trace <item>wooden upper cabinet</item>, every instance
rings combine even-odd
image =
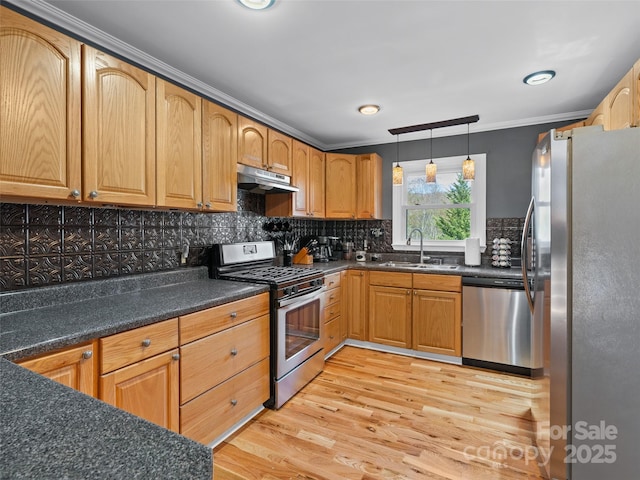
[[[640,127],[640,59],[634,64],[633,71],[633,116],[634,120],[633,125],[636,127]]]
[[[268,162],[267,169],[273,172],[289,176],[292,176],[292,139],[286,135],[269,128],[268,131]]]
[[[0,95],[2,102],[0,121],[2,132],[0,139],[0,193],[1,197],[35,198],[59,200],[81,200],[81,96],[80,43],[56,31],[0,6]]]
[[[606,99],[609,116],[608,126],[604,129],[613,130],[627,128],[631,127],[633,123],[633,69],[631,69],[620,81],[608,95]]]
[[[293,207],[292,216],[305,217],[310,215],[309,193],[310,185],[309,175],[311,166],[310,161],[310,147],[304,143],[294,140],[292,147],[292,169],[293,173],[292,178],[292,184],[299,188],[299,192],[293,193]]]
[[[325,162],[325,153],[310,147],[310,156],[308,188],[308,208],[311,216],[318,218],[325,218]]]
[[[326,185],[325,214],[326,218],[352,219],[356,217],[356,155],[326,153]]]
[[[155,76],[87,45],[82,45],[83,77],[83,200],[97,203],[150,206],[156,204],[155,185],[156,181],[155,168]]]
[[[18,362],[21,366],[69,387],[91,396],[97,397],[97,383],[95,374],[97,370],[97,344],[92,342],[64,349],[60,351],[43,355],[39,357]]]
[[[606,108],[606,99],[595,108],[589,117],[585,120],[584,125],[589,126],[602,125],[605,130],[608,130],[608,111]]]
[[[372,154],[360,155],[357,157],[356,180],[357,204],[356,213],[357,218],[366,219],[374,219],[381,218],[382,214],[382,158],[378,155],[374,153]]]
[[[157,143],[156,158],[157,180],[156,189],[158,206],[192,209],[198,208],[202,203],[202,146],[201,135],[202,101],[199,96],[161,79],[156,80],[156,139]]]
[[[238,143],[237,139],[238,125],[238,115],[210,101],[203,100],[202,129],[202,161],[203,189],[204,209],[212,211],[227,211],[231,212],[237,210],[237,177]]]
[[[238,155],[237,162],[246,165],[257,168],[266,169],[267,165],[267,134],[268,128],[243,116],[238,116]]]

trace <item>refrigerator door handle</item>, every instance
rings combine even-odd
[[[532,197],[529,205],[527,211],[523,228],[521,243],[521,265],[525,294],[532,314],[534,310],[534,305],[532,293],[529,284],[527,274],[528,256],[532,253],[527,251],[527,235],[531,224],[532,218],[535,208],[535,198]]]

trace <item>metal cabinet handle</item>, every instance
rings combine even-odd
[[[80,196],[80,191],[77,189],[75,189],[71,191],[70,194],[72,197],[77,198]]]
[[[237,312],[231,312],[230,317],[235,319],[236,317],[237,319]]]
[[[141,343],[142,347],[149,347],[151,344],[151,340],[149,339],[144,339]]]
[[[230,402],[232,406],[236,406],[238,402],[236,399],[232,399]]]
[[[407,290],[406,294],[409,295],[411,294],[411,290]]]
[[[209,209],[210,209],[212,205],[211,204],[210,202],[207,202],[205,205],[206,208]]]
[[[172,355],[172,359],[176,361],[180,359],[180,354],[176,353]]]
[[[93,354],[91,350],[88,350],[82,353],[82,358],[86,360],[92,358],[92,354]]]
[[[231,356],[235,356],[239,353],[238,352],[236,348],[232,348],[230,352]]]
[[[89,193],[89,197],[92,199],[94,199],[98,197],[98,192],[94,190]]]
[[[334,336],[332,335],[331,334],[329,338],[331,339],[334,339]]]
[[[199,208],[202,208],[203,207],[203,203],[202,202],[198,202],[196,206]]]

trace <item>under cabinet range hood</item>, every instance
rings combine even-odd
[[[253,193],[265,194],[272,193],[286,193],[297,192],[300,190],[296,187],[291,185],[291,179],[289,176],[255,168],[241,164],[237,164],[237,174],[238,188],[248,190]]]

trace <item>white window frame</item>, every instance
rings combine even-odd
[[[471,212],[471,230],[470,237],[479,237],[482,253],[486,248],[486,154],[475,154],[470,156],[475,162],[475,179],[472,185],[472,198],[470,206]],[[407,195],[407,182],[403,178],[403,185],[393,185],[392,206],[392,219],[393,241],[392,246],[394,250],[413,251],[419,251],[419,241],[415,235],[410,245],[406,245],[406,218],[405,211],[407,207],[405,203]],[[424,251],[451,252],[464,252],[465,240],[443,240],[435,241],[424,239]],[[468,157],[464,156],[446,157],[432,159],[438,168],[438,172],[453,171],[462,171],[462,162]],[[399,162],[405,176],[410,173],[424,172],[429,159]]]

